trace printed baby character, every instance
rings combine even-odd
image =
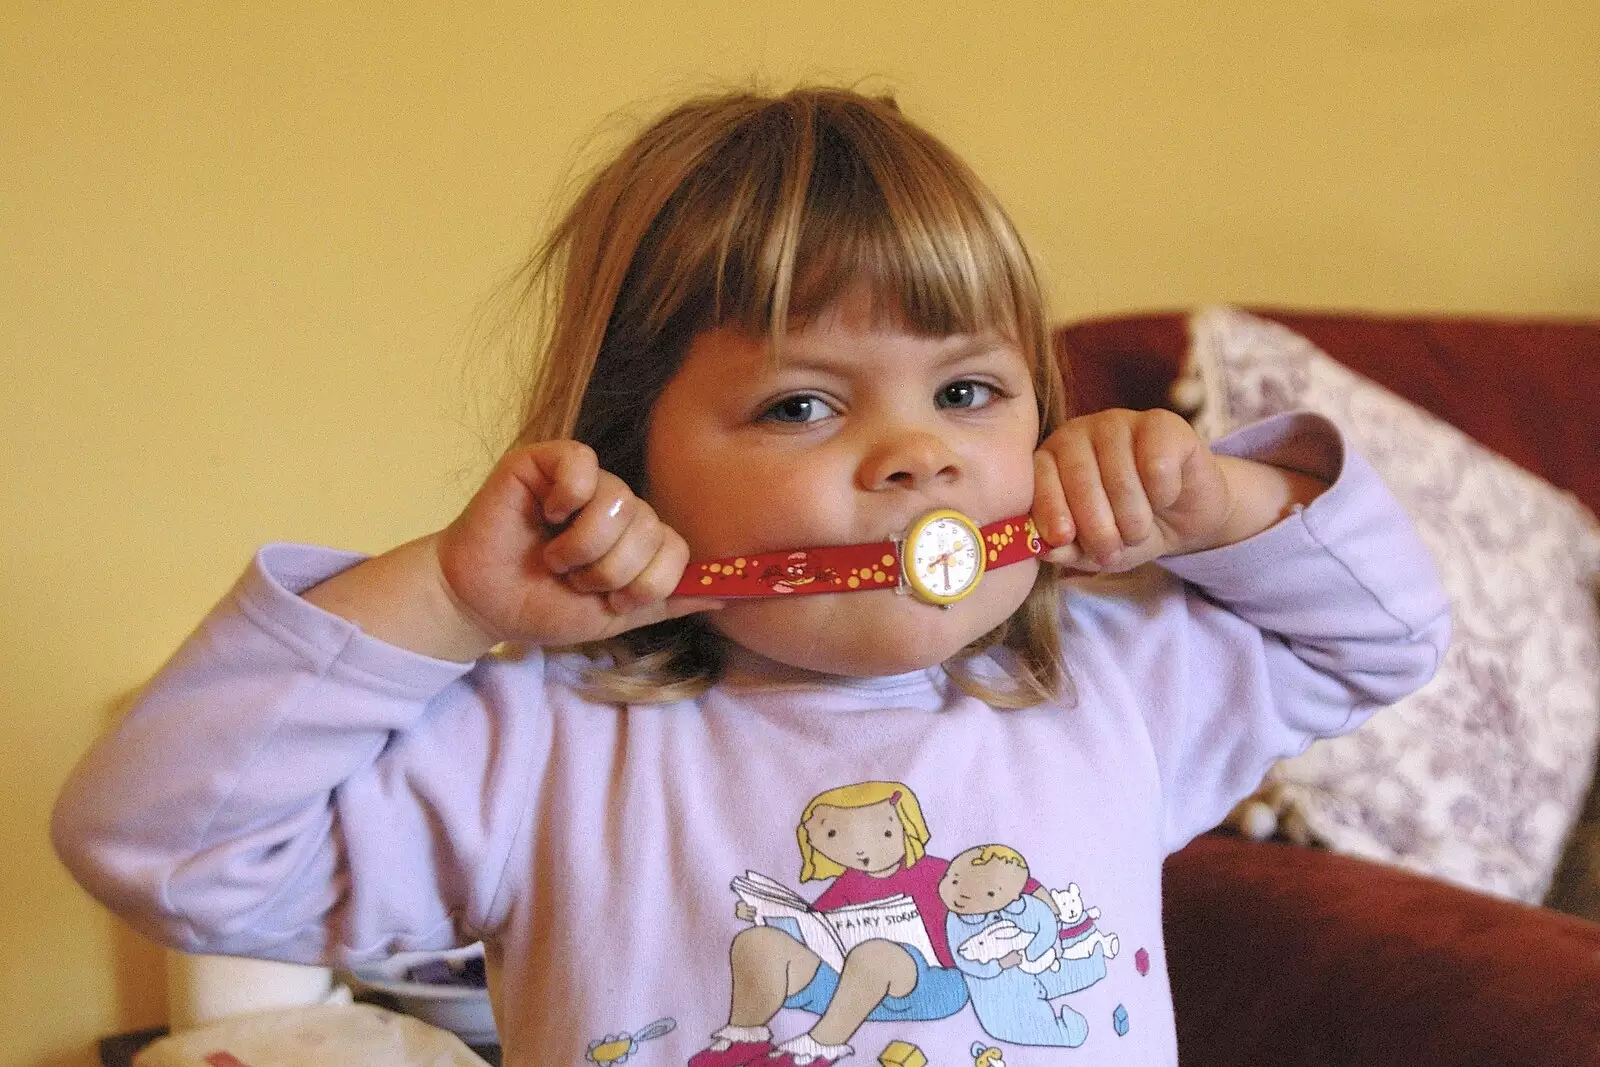
[[[1059,926],[1054,911],[1039,898],[1023,891],[1030,877],[1026,860],[1012,847],[990,844],[969,849],[950,860],[938,889],[948,911],[947,932],[957,966],[965,977],[971,1003],[983,1030],[998,1040],[1027,1045],[1076,1047],[1085,1041],[1089,1030],[1084,1017],[1063,1003],[1058,1010],[1050,1004],[1050,998],[1091,985],[1105,975],[1104,958],[1096,949],[1086,958],[1067,962],[1054,959]],[[1038,963],[1049,955],[1057,970]],[[1022,966],[1026,962],[1038,969],[1036,974]],[[1049,975],[1049,986],[1040,978]]]
[[[1070,883],[1065,890],[1050,890],[1051,896],[1055,903],[1061,926],[1057,951],[1063,959],[1081,959],[1090,956],[1097,946],[1102,948],[1106,960],[1114,959],[1119,952],[1120,941],[1116,933],[1102,933],[1095,925],[1101,914],[1099,907],[1084,908],[1080,888],[1077,883]]]

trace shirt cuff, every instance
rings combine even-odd
[[[1272,614],[1294,601],[1295,591],[1284,588],[1283,575],[1294,567],[1298,585],[1324,581],[1316,588],[1362,590],[1408,628],[1420,626],[1437,611],[1436,597],[1423,594],[1438,585],[1415,582],[1416,574],[1433,575],[1433,564],[1405,514],[1375,470],[1348,443],[1341,430],[1324,416],[1294,411],[1248,426],[1214,443],[1215,452],[1298,470],[1331,483],[1315,500],[1260,533],[1234,544],[1160,560],[1169,572],[1238,606],[1251,605]]]
[[[234,589],[233,597],[243,614],[307,661],[320,674],[339,677],[404,698],[427,700],[471,670],[473,665],[429,657],[388,643],[366,634],[359,626],[304,599],[301,593],[368,558],[362,554],[310,545],[279,543],[262,546]]]

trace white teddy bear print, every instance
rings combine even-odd
[[[1115,958],[1120,948],[1120,940],[1116,934],[1102,932],[1094,925],[1102,913],[1098,907],[1085,908],[1078,883],[1070,883],[1065,890],[1051,890],[1050,894],[1056,905],[1061,928],[1058,950],[1063,959],[1082,959],[1091,955],[1096,945],[1101,946],[1105,959],[1110,960]]]

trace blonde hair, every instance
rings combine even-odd
[[[537,361],[516,444],[572,438],[593,446],[602,464],[647,500],[645,449],[649,412],[699,332],[730,324],[767,341],[778,356],[786,330],[826,309],[855,281],[869,285],[878,315],[898,314],[907,329],[928,334],[999,332],[1019,346],[1032,371],[1043,438],[1066,417],[1066,386],[1051,349],[1040,290],[1026,249],[996,199],[952,151],[903,116],[892,99],[831,88],[802,88],[776,97],[740,91],[690,100],[656,119],[594,176],[513,281],[512,342],[535,353]],[[998,706],[1027,707],[1061,694],[1056,568],[1041,563],[1038,580],[1018,613],[953,657],[945,669],[958,688]],[[704,693],[721,675],[724,644],[704,622],[691,616],[636,630],[582,650],[610,664],[590,671],[586,687],[601,699],[627,703],[682,699]],[[967,666],[973,656],[996,645],[1005,649],[1010,687],[992,686]]]
[[[839,787],[823,792],[812,799],[802,814],[796,830],[802,861],[799,881],[838,877],[846,869],[815,850],[805,826],[820,806],[848,809],[862,808],[885,802],[890,802],[902,826],[905,849],[904,868],[909,868],[925,855],[925,847],[930,836],[915,794],[903,783],[874,781]]]
[[[1000,862],[1019,867],[1025,875],[1029,870],[1028,864],[1023,856],[1013,848],[1003,845],[987,845],[980,849],[978,855],[972,858],[970,862],[972,866],[978,866],[985,865],[991,862]]]

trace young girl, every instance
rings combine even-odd
[[[1105,978],[1072,998],[1089,1031],[1078,1049],[1025,1049],[1029,1061],[1172,1065],[1177,1057],[1159,922],[1161,860],[1222,817],[1276,758],[1359,722],[1429,678],[1447,638],[1447,606],[1420,543],[1373,473],[1320,417],[1287,415],[1207,448],[1172,414],[1112,411],[1069,420],[1032,267],[1006,215],[964,165],[887,101],[829,89],[696,100],[660,118],[596,175],[528,267],[526,301],[547,325],[522,435],[449,527],[371,559],[309,546],[269,545],[66,785],[53,823],[57,849],[84,886],[142,931],[185,950],[355,965],[397,952],[484,941],[499,970],[499,1027],[507,1064],[581,1064],[592,1041],[667,1017],[677,1025],[637,1051],[643,1063],[801,1067],[917,1046],[931,1063],[960,1063],[985,1035],[971,1009],[813,1034],[819,1015],[787,1008],[760,1025],[731,1026],[730,943],[745,926],[727,907],[731,877],[792,864],[794,812],[841,783],[903,782],[953,848],[1004,840],[1044,871],[1070,871],[1123,939]],[[852,951],[887,962],[885,994],[912,997],[921,977],[892,939],[870,939]],[[753,600],[679,595],[678,586],[711,592],[782,562],[789,577]],[[765,969],[766,996],[787,1001],[810,980],[803,968]],[[984,571],[943,508],[984,527]],[[1006,557],[1036,527],[1047,552]],[[950,538],[925,555],[923,530]]]

